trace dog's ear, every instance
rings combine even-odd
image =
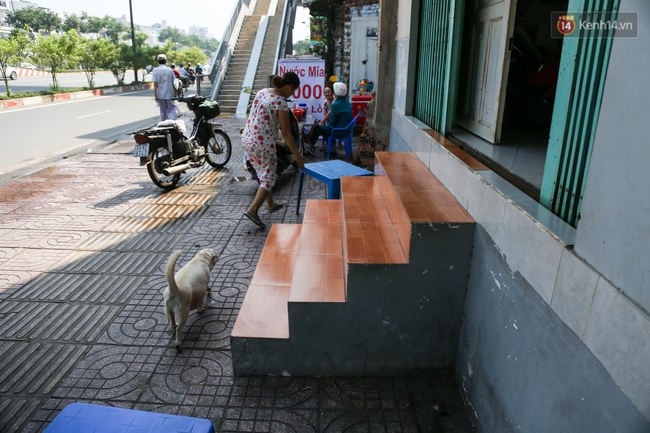
[[[212,269],[216,263],[218,256],[213,250],[211,250],[212,254],[210,264],[210,268]]]

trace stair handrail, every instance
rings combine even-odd
[[[237,2],[233,10],[230,21],[224,32],[221,40],[214,56],[212,65],[210,69],[209,78],[212,84],[209,100],[213,101],[216,100],[222,81],[225,76],[227,67],[234,50],[237,40],[233,41],[233,37],[238,36],[245,16],[250,15],[255,8],[257,0],[242,0]]]
[[[285,2],[282,19],[281,33],[277,44],[274,64],[273,67],[273,73],[278,75],[278,60],[285,57],[288,34],[293,27],[289,25],[291,20],[295,18],[295,10],[297,6],[297,0],[286,0]]]

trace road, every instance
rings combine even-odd
[[[142,91],[110,96],[94,97],[83,100],[45,104],[33,107],[0,111],[0,176],[53,160],[62,155],[69,155],[108,144],[118,138],[125,139],[124,134],[141,127],[148,126],[158,121],[159,112],[153,97],[153,90]]]
[[[52,83],[52,76],[31,76],[29,77],[18,77],[17,80],[9,80],[9,85],[13,93],[30,92],[49,90]],[[84,73],[62,73],[57,75],[58,85],[63,89],[88,87],[88,82]],[[116,85],[117,81],[113,74],[109,72],[98,72],[95,76],[95,87],[112,85]],[[133,71],[127,71],[125,78],[125,83],[131,83],[134,78]],[[0,95],[6,95],[6,89],[3,80],[0,80]],[[142,80],[142,72],[137,79]],[[150,73],[146,78],[150,80]]]

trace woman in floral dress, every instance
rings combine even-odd
[[[290,130],[289,115],[289,108],[285,99],[291,96],[298,88],[300,84],[299,77],[293,72],[287,72],[282,77],[274,76],[271,80],[273,88],[260,90],[252,104],[249,116],[242,137],[242,144],[257,175],[260,185],[253,202],[244,215],[261,228],[265,228],[265,224],[260,219],[258,213],[260,207],[266,200],[268,212],[274,212],[281,209],[283,204],[274,202],[272,195],[272,189],[275,184],[277,175],[276,170],[277,166],[276,143],[281,132],[287,145],[294,155],[299,169],[304,169],[304,159],[298,150]]]

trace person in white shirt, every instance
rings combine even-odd
[[[177,120],[177,111],[173,99],[176,95],[176,91],[173,84],[175,77],[173,70],[166,65],[167,59],[165,54],[158,54],[157,59],[159,66],[154,69],[152,73],[152,80],[154,88],[154,92],[155,100],[158,105],[160,112],[160,117],[161,121],[170,119]]]
[[[182,82],[185,87],[188,87],[190,83],[190,78],[188,73],[185,67],[184,67],[182,63],[180,63],[178,68],[179,74],[180,72]]]

